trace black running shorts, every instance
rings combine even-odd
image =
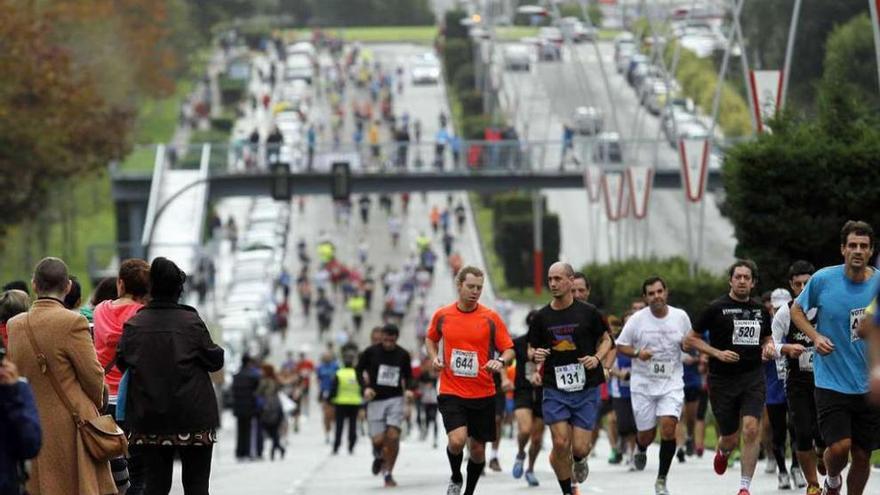
[[[721,436],[727,436],[736,433],[739,429],[741,417],[750,416],[761,419],[765,402],[766,388],[763,369],[759,368],[735,376],[709,374],[709,401],[720,430]]]
[[[480,442],[491,442],[496,440],[495,415],[495,395],[483,398],[470,399],[441,393],[438,397],[438,406],[443,419],[444,427],[447,433],[461,427],[467,427],[468,436]]]

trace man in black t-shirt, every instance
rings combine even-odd
[[[550,427],[553,444],[550,460],[563,494],[572,495],[572,475],[579,484],[588,476],[587,456],[600,400],[598,385],[604,382],[602,360],[611,348],[611,342],[599,312],[593,305],[574,300],[571,289],[574,272],[568,263],[556,262],[549,268],[547,280],[553,300],[539,310],[529,326],[528,343],[535,362],[543,366],[543,419]]]
[[[514,383],[514,412],[518,428],[518,451],[512,474],[517,480],[525,474],[526,480],[530,486],[538,486],[539,483],[534,473],[534,466],[537,456],[541,449],[544,427],[542,404],[543,389],[540,385],[540,380],[535,363],[531,360],[528,351],[528,335],[523,335],[513,340],[514,344],[516,367]],[[531,323],[531,319],[538,313],[532,310],[525,319],[528,327]],[[523,470],[526,457],[526,445],[529,445],[528,454],[528,468]]]
[[[410,397],[414,383],[412,375],[410,354],[398,345],[399,328],[392,324],[387,324],[382,329],[381,342],[371,346],[363,352],[356,368],[356,373],[367,404],[367,419],[374,450],[372,469],[374,476],[382,470],[386,487],[397,486],[391,474],[399,451],[399,440],[404,414],[405,395]]]
[[[698,320],[695,329],[688,334],[687,345],[709,355],[709,399],[719,427],[720,438],[714,461],[715,472],[720,475],[726,471],[729,455],[739,443],[740,423],[742,418],[742,455],[740,495],[749,495],[750,482],[754,473],[760,446],[759,425],[764,406],[766,390],[762,366],[762,357],[775,355],[771,334],[769,315],[765,312],[761,303],[750,298],[757,278],[757,267],[751,260],[738,260],[729,269],[729,293],[713,301]],[[709,343],[700,338],[703,331],[708,333]]]

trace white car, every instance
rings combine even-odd
[[[532,49],[528,45],[522,44],[510,44],[505,46],[503,52],[504,66],[506,70],[515,71],[522,70],[527,71],[530,69]]]
[[[439,63],[435,63],[423,61],[420,61],[411,67],[410,72],[410,77],[413,85],[424,84],[436,84],[439,82],[441,71]]]
[[[580,106],[575,109],[572,115],[572,124],[574,131],[580,134],[586,134],[591,135],[599,133],[603,127],[604,119],[602,111],[592,106]]]

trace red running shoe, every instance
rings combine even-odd
[[[719,448],[716,452],[713,463],[716,474],[722,475],[726,472],[728,464],[728,455],[724,455]],[[749,495],[747,489],[745,495]],[[742,495],[742,493],[738,494]]]
[[[738,493],[738,495],[750,495],[750,491],[749,490],[745,488],[741,488]]]

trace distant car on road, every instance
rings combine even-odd
[[[572,40],[573,42],[578,43],[595,40],[597,36],[597,30],[593,27],[588,27],[576,17],[565,17],[559,20],[558,25],[559,28],[564,37]]]
[[[573,129],[578,133],[592,135],[601,132],[604,120],[604,116],[601,110],[591,106],[580,106],[575,109],[571,118]]]
[[[433,53],[427,52],[414,60],[410,72],[410,76],[413,84],[438,84],[441,72],[439,59]]]
[[[549,26],[540,28],[538,33],[538,37],[545,40],[560,44],[564,41],[563,31],[557,27]]]
[[[593,147],[593,162],[600,164],[618,164],[622,163],[622,150],[620,142],[620,135],[615,132],[603,132],[597,135]]]
[[[285,63],[285,81],[291,81],[302,80],[311,85],[312,78],[314,74],[314,68],[311,60],[307,55],[301,54],[297,54],[288,57]]]
[[[531,48],[524,44],[509,44],[504,47],[503,57],[504,59],[504,66],[506,70],[515,71],[522,70],[527,71],[530,69],[531,57]]]

